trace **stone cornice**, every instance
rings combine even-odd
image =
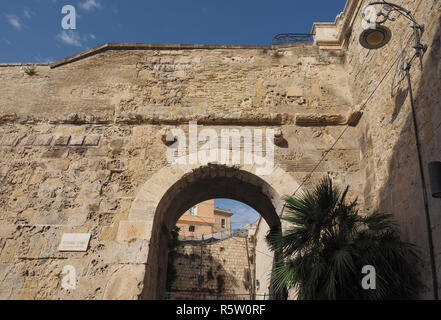
[[[54,68],[86,58],[104,52],[111,50],[212,50],[221,49],[232,50],[243,49],[248,50],[252,49],[269,50],[288,48],[309,45],[309,46],[313,44],[309,42],[304,43],[291,44],[279,45],[217,45],[195,44],[159,44],[137,43],[107,43],[80,53],[50,64],[50,68]]]
[[[356,18],[360,8],[363,1],[361,0],[348,0],[345,7],[343,12],[340,15],[339,14],[334,22],[322,23],[314,23],[313,28],[311,33],[314,35],[314,44],[318,46],[321,49],[338,50],[343,48],[346,40],[345,37],[347,32],[354,22]]]
[[[49,63],[32,63],[28,62],[30,63],[0,63],[0,68],[2,67],[6,68],[7,67],[18,67],[35,66],[48,66],[51,64]]]
[[[291,114],[281,113],[254,113],[240,112],[236,113],[200,114],[174,115],[161,113],[155,114],[120,114],[115,116],[105,115],[100,116],[85,114],[69,114],[61,117],[29,116],[23,116],[14,114],[0,115],[0,124],[15,123],[26,125],[31,125],[41,123],[46,123],[56,125],[74,124],[77,125],[110,125],[114,124],[127,125],[149,124],[158,125],[180,125],[187,124],[191,121],[197,121],[198,124],[214,126],[231,125],[254,126],[277,126],[294,124],[298,126],[310,127],[321,126],[337,126],[348,125],[355,126],[361,118],[361,113],[356,109],[352,109],[346,114],[330,114],[302,113]]]
[[[111,50],[218,50],[222,49],[227,50],[248,50],[252,49],[269,50],[274,50],[297,47],[312,46],[312,42],[306,42],[302,43],[285,44],[275,45],[217,45],[195,44],[160,44],[138,43],[106,43],[91,49],[79,53],[61,60],[55,62],[41,63],[0,63],[0,67],[40,66],[48,66],[52,69],[102,53]]]

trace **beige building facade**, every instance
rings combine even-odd
[[[434,247],[434,265],[429,258],[428,235],[407,86],[400,72],[400,53],[406,57],[414,52],[406,44],[412,33],[405,18],[389,24],[394,36],[388,46],[374,52],[362,48],[358,40],[363,28],[360,10],[368,1],[348,0],[344,11],[333,23],[319,23],[314,26],[314,43],[265,46],[106,44],[55,63],[36,65],[36,75],[28,75],[22,63],[0,64],[0,299],[160,299],[165,297],[165,271],[170,233],[183,212],[199,203],[216,198],[228,198],[246,203],[259,212],[266,229],[282,229],[283,196],[308,189],[325,175],[330,175],[338,185],[351,187],[349,197],[358,197],[361,213],[386,212],[394,215],[404,240],[414,243],[422,253],[421,273],[424,283],[421,298],[432,299],[435,292],[432,269],[441,279],[441,202],[429,196],[428,203]],[[422,39],[429,47],[420,64],[413,64],[412,75],[425,175],[429,161],[441,161],[440,33],[441,3],[436,0],[419,1],[403,0],[401,4],[413,12],[417,20],[426,26]],[[171,162],[167,132],[180,128],[188,138],[194,129],[188,124],[196,120],[199,134],[222,136],[222,130],[275,130],[278,134],[275,140],[273,170],[264,174],[258,170],[267,153],[253,152],[255,162],[238,164],[194,161],[199,155],[188,140],[184,151]],[[265,249],[264,233],[256,232],[256,248],[266,256],[256,255],[256,274],[266,292],[272,253]],[[75,289],[65,285],[64,279],[74,279]],[[259,270],[259,259],[265,259],[264,268]]]
[[[205,201],[194,206],[184,213],[179,219],[176,225],[180,230],[179,235],[181,239],[185,239],[195,237],[199,238],[204,235],[208,235],[220,232],[231,231],[231,218],[232,214],[230,210],[226,210],[215,208],[215,199],[210,199],[212,200]]]

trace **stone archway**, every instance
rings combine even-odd
[[[290,174],[277,167],[268,175],[259,176],[256,172],[257,167],[249,165],[241,166],[230,166],[214,164],[200,165],[188,165],[174,164],[163,168],[155,174],[139,189],[130,209],[128,220],[120,222],[117,239],[120,242],[128,242],[143,239],[148,241],[148,246],[143,247],[141,257],[148,257],[146,262],[140,263],[139,259],[134,259],[133,263],[127,263],[111,276],[104,294],[104,299],[162,299],[165,293],[167,260],[167,250],[170,233],[182,213],[198,203],[215,198],[227,198],[243,202],[254,208],[265,220],[271,229],[281,229],[280,215],[283,207],[282,196],[292,193],[299,185]]]

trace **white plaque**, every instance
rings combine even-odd
[[[91,235],[92,234],[78,234],[67,233],[63,234],[59,248],[59,251],[69,252],[83,252],[87,251]]]

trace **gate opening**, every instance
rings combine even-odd
[[[256,240],[255,235],[258,224],[259,214],[254,209],[243,203],[229,199],[212,199],[200,203],[187,210],[179,219],[172,233],[168,256],[167,277],[167,299],[174,300],[254,300],[256,296],[255,278],[256,264]],[[269,292],[265,292],[264,296],[269,297]]]

